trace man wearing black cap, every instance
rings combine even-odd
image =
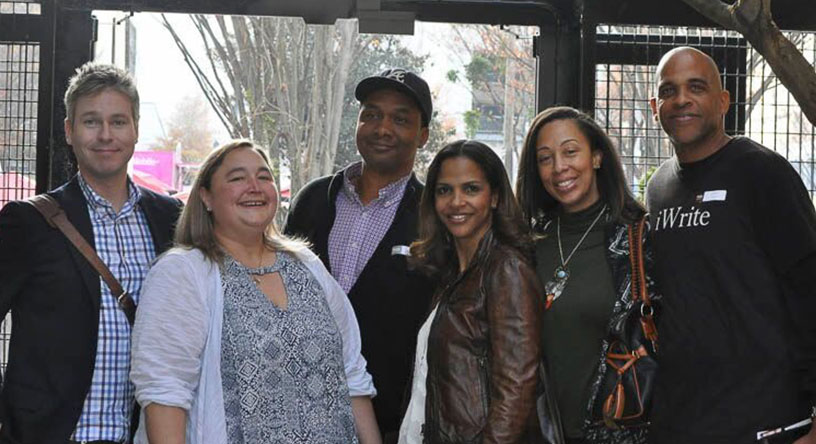
[[[427,83],[411,71],[395,68],[364,79],[356,87],[355,96],[361,102],[356,134],[357,148],[363,160],[352,164],[332,176],[319,178],[306,185],[293,202],[285,227],[286,234],[308,239],[315,251],[347,294],[355,310],[361,331],[362,351],[378,392],[373,401],[375,412],[385,442],[395,442],[402,414],[403,400],[411,370],[417,330],[428,309],[432,290],[430,283],[421,275],[406,268],[409,246],[417,237],[418,206],[423,186],[412,172],[416,153],[428,140],[428,126],[432,113],[431,95]]]

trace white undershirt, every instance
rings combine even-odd
[[[426,381],[428,370],[427,361],[428,338],[431,325],[438,307],[438,304],[432,311],[418,332],[415,362],[411,396],[408,407],[400,428],[398,444],[422,444],[422,430],[425,420]]]

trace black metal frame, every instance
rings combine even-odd
[[[39,16],[0,16],[0,33],[24,40],[35,39],[42,44],[42,59],[37,170],[38,192],[63,182],[76,170],[69,157],[61,123],[65,118],[61,99],[68,78],[75,68],[91,58],[94,33],[93,10],[112,10],[199,13],[279,15],[300,16],[310,22],[329,23],[338,18],[355,17],[358,8],[375,4],[381,11],[411,13],[418,21],[532,25],[540,27],[541,35],[534,41],[534,54],[537,58],[537,75],[536,106],[539,110],[554,104],[568,104],[590,110],[594,107],[595,64],[613,58],[615,53],[598,54],[595,28],[598,23],[624,23],[708,26],[714,25],[681,1],[625,0],[613,2],[601,0],[340,0],[329,2],[322,0],[237,0],[228,2],[213,0],[43,0],[43,13]],[[774,0],[775,19],[784,29],[816,29],[816,2],[803,2],[796,0]],[[745,111],[735,106],[728,118],[728,128],[737,134],[744,129]],[[746,57],[743,50],[734,59],[724,53],[718,57],[723,66],[730,66]],[[646,54],[651,59],[658,55]],[[54,38],[68,35],[72,38]]]
[[[552,104],[573,102],[579,93],[578,70],[569,54],[571,49],[578,46],[580,39],[580,27],[577,20],[569,16],[571,0],[556,0],[552,2],[485,0],[432,1],[428,0],[381,0],[381,10],[392,12],[412,12],[417,20],[433,22],[448,22],[539,26],[542,35],[534,42],[534,54],[537,58],[537,74],[536,107],[541,109]],[[339,1],[328,9],[324,0],[262,2],[251,0],[225,2],[218,0],[148,0],[126,1],[84,0],[61,0],[60,5],[60,19],[55,29],[58,34],[75,26],[79,35],[92,27],[90,14],[92,10],[112,10],[165,12],[302,16],[309,22],[323,23],[354,16],[354,8],[348,9],[348,2]],[[75,166],[70,162],[62,128],[55,126],[51,132],[50,186],[57,185],[67,180],[75,171]],[[55,100],[64,93],[64,85],[76,66],[90,59],[93,52],[89,51],[84,59],[71,57],[63,64],[58,63],[53,79],[55,86],[52,122],[61,122],[64,118],[64,110]],[[352,6],[356,6],[362,0],[355,0]],[[72,50],[79,55],[75,44]],[[543,64],[541,60],[553,60]]]
[[[20,14],[0,14],[0,40],[9,42],[30,43],[35,43],[39,45],[39,84],[37,114],[37,128],[36,173],[37,178],[49,177],[48,147],[47,142],[50,138],[50,131],[52,115],[52,107],[50,101],[52,90],[53,35],[53,26],[52,22],[55,16],[52,2],[42,4],[40,15]],[[48,187],[48,182],[38,180],[36,192],[44,192]]]
[[[0,40],[22,42],[37,43],[40,47],[38,104],[37,113],[36,170],[37,183],[36,190],[39,193],[65,182],[75,170],[73,163],[69,160],[68,147],[65,141],[63,122],[65,117],[61,99],[64,93],[66,80],[73,72],[75,68],[91,58],[92,24],[90,12],[65,11],[61,9],[59,0],[42,0],[40,15],[0,14]],[[72,37],[57,39],[58,35]]]
[[[680,0],[671,1],[631,0],[610,1],[606,0],[583,0],[581,28],[580,58],[580,91],[577,99],[573,104],[585,110],[593,111],[595,102],[595,66],[600,63],[610,63],[605,50],[603,54],[598,54],[597,25],[605,23],[660,26],[678,26],[721,28],[717,24],[708,19]],[[779,28],[789,30],[816,31],[816,2],[796,0],[775,0],[772,4],[772,14]],[[739,133],[744,130],[745,115],[743,110],[732,110],[726,118],[726,127],[730,133]],[[711,54],[720,67],[730,67],[739,60],[744,60],[746,55],[744,50],[736,55],[736,60],[728,59],[727,54]],[[673,43],[696,46],[703,45],[705,41],[682,40]],[[740,86],[730,84],[725,86],[741,95],[745,89],[731,89],[731,87],[744,88],[744,84]],[[648,57],[652,58],[656,55],[652,53]]]
[[[655,41],[647,35],[606,34],[596,35],[595,45],[603,47],[603,51],[596,55],[595,64],[635,64],[656,66],[663,55],[669,50],[678,46],[690,46],[697,47],[706,52],[714,59],[721,71],[729,73],[724,79],[724,87],[734,94],[734,100],[725,117],[725,128],[730,135],[744,134],[746,117],[745,105],[737,99],[745,96],[746,86],[745,79],[747,55],[745,38],[684,36],[657,36]],[[585,109],[589,112],[594,111],[594,94],[592,94],[592,102],[585,105]],[[592,71],[594,80],[595,65],[589,67]],[[706,50],[715,47],[714,51]],[[592,91],[595,87],[593,79]]]
[[[673,154],[672,146],[663,131],[651,118],[648,101],[654,90],[656,64],[667,50],[680,45],[694,46],[712,56],[719,66],[724,85],[731,94],[731,103],[725,121],[725,130],[731,135],[747,135],[788,159],[801,176],[807,189],[816,197],[816,128],[808,122],[793,98],[785,91],[764,60],[739,33],[710,28],[605,24],[597,27],[594,40],[595,56],[591,74],[599,76],[593,88],[592,101],[584,107],[593,113],[618,146],[625,171],[636,193],[641,191],[634,185],[648,174],[650,168],[659,164]],[[816,31],[793,31],[788,35],[810,60],[816,59]],[[650,118],[642,119],[646,113]]]
[[[65,140],[64,121],[66,117],[63,99],[69,77],[75,73],[75,69],[92,58],[95,35],[95,24],[90,11],[80,11],[66,10],[59,7],[54,22],[54,36],[71,36],[71,38],[55,38],[52,44],[53,52],[51,79],[51,93],[48,98],[51,111],[50,126],[47,131],[48,137],[48,187],[53,188],[66,182],[76,171],[75,161],[70,153],[71,149]],[[41,177],[38,170],[38,189]],[[62,3],[57,0],[48,0],[54,3]]]

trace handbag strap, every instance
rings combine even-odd
[[[658,333],[654,321],[654,311],[647,286],[644,261],[643,244],[643,239],[646,222],[646,215],[628,226],[629,247],[631,270],[631,292],[634,303],[641,301],[640,313],[641,315],[641,325],[644,335],[652,344],[654,350],[657,351],[658,339]]]
[[[632,290],[631,292],[634,303],[641,299],[644,305],[651,306],[651,302],[648,293],[645,276],[645,269],[643,257],[643,235],[645,224],[645,217],[628,226],[629,248],[629,255],[632,275],[631,284]]]
[[[41,194],[30,198],[26,201],[38,210],[52,227],[59,229],[98,273],[105,282],[116,299],[119,306],[127,317],[128,322],[132,326],[135,319],[136,305],[132,298],[124,289],[92,247],[77,230],[73,224],[68,220],[63,210],[54,198],[46,194]]]

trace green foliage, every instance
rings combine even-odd
[[[456,131],[455,127],[451,127],[445,128],[441,121],[437,118],[437,114],[435,111],[429,125],[429,138],[425,145],[417,151],[414,170],[418,177],[424,182],[427,170],[436,153],[444,147],[455,135]]]
[[[484,52],[477,52],[472,54],[472,59],[465,67],[466,77],[470,83],[474,85],[482,83],[493,82],[497,81],[503,77],[505,68],[504,58],[499,54]]]
[[[647,186],[649,181],[657,168],[656,166],[651,166],[642,177],[638,180],[636,185],[635,196],[638,201],[645,205],[645,190]]]
[[[455,70],[450,70],[446,73],[446,77],[449,82],[453,83],[457,83],[459,79],[459,73]]]
[[[465,111],[463,116],[465,125],[465,131],[467,139],[474,139],[476,134],[480,127],[481,111],[478,109],[470,109],[472,110]]]

